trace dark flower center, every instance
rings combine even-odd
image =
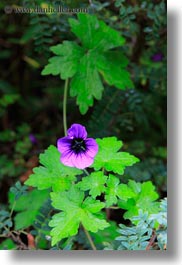
[[[72,140],[71,148],[76,154],[81,153],[86,151],[86,145],[84,140],[80,138],[76,138]]]

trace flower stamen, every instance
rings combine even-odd
[[[77,153],[79,153],[83,151],[86,151],[86,146],[84,140],[80,138],[76,138],[78,139],[73,139],[71,147],[71,149]]]

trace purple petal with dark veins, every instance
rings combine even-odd
[[[91,158],[95,157],[96,153],[97,155],[98,149],[98,145],[94,139],[92,138],[87,138],[85,141],[86,146],[87,150],[86,152],[88,156],[93,157]]]
[[[72,163],[72,156],[74,156],[74,153],[71,151],[67,151],[69,152],[65,152],[61,154],[61,158],[60,159],[63,164],[67,166],[74,167],[76,166]]]
[[[71,137],[65,137],[58,139],[57,144],[58,149],[60,153],[62,153],[67,152],[71,150],[71,145],[72,139],[69,138]]]
[[[86,139],[87,137],[87,133],[85,127],[79,124],[73,124],[70,129],[68,129],[67,133],[70,138],[77,138]]]

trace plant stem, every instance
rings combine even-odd
[[[154,230],[152,232],[152,237],[151,237],[149,242],[146,248],[146,250],[150,250],[150,249],[153,245],[157,236]]]
[[[89,176],[89,172],[85,169],[83,169],[83,170],[87,176]]]
[[[69,79],[66,79],[65,82],[64,90],[63,105],[63,119],[64,133],[66,137],[67,131],[67,124],[66,111],[67,99],[68,89],[68,85]]]
[[[82,223],[82,225],[83,229],[90,244],[93,250],[97,250],[95,245],[89,233],[85,228],[83,225]]]
[[[27,235],[29,234],[27,232],[23,230],[19,230],[17,231],[13,230],[12,232],[18,235],[22,234],[20,233]]]
[[[11,218],[16,204],[16,201],[14,201],[14,202],[11,209],[10,216]]]

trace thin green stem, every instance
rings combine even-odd
[[[16,204],[16,200],[15,200],[12,206],[10,214],[10,216],[11,218]]]
[[[22,234],[20,233],[27,235],[29,234],[27,232],[23,230],[19,230],[17,231],[13,230],[12,232],[18,235]]]
[[[85,169],[83,169],[83,170],[87,176],[89,176],[89,172]]]
[[[89,233],[85,228],[83,225],[82,223],[82,225],[83,229],[90,244],[92,249],[95,250],[97,250],[95,245]]]
[[[67,122],[66,113],[67,101],[68,87],[69,79],[66,79],[65,82],[64,90],[63,105],[63,119],[64,133],[66,137],[67,131]]]
[[[0,238],[4,238],[8,236],[7,235],[0,234]]]

